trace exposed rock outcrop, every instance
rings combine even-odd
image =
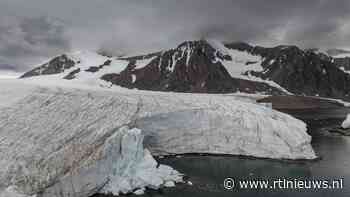
[[[295,46],[280,46],[272,48],[254,47],[246,44],[238,43],[234,43],[225,45],[229,48],[247,51],[253,54],[261,55],[264,59],[261,66],[265,69],[263,72],[254,72],[256,71],[248,72],[252,75],[265,79],[269,79],[277,83],[292,93],[300,95],[318,96],[349,99],[350,85],[350,75],[342,70],[333,62],[331,57],[326,58],[309,50],[304,51]]]
[[[237,92],[237,91],[253,93],[260,92],[264,92],[267,94],[284,94],[282,91],[265,83],[232,77],[218,59],[232,61],[232,57],[219,51],[206,41],[202,40],[200,41],[189,41],[183,43],[174,49],[144,56],[126,58],[130,63],[126,69],[122,72],[117,74],[106,74],[101,78],[115,84],[130,88],[135,88],[149,90],[165,91],[186,92],[221,93]],[[148,65],[138,68],[137,61],[145,58],[152,59]],[[249,64],[249,60],[245,63]]]
[[[73,67],[75,64],[76,63],[72,60],[66,55],[63,55],[56,57],[51,60],[47,63],[32,70],[26,73],[19,78],[24,78],[42,75],[49,75],[61,73],[68,69]]]

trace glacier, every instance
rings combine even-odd
[[[68,160],[75,160],[78,151],[84,151],[73,149],[71,153],[63,155],[63,161],[59,161],[44,163],[40,163],[40,160],[35,161],[23,160],[19,163],[15,163],[9,175],[11,178],[11,185],[0,194],[1,197],[36,197],[39,192],[41,197],[71,197],[69,196],[83,197],[90,196],[96,193],[101,193],[118,195],[121,193],[126,194],[132,192],[136,189],[144,191],[146,187],[157,189],[170,183],[182,182],[182,174],[167,166],[158,164],[147,149],[143,149],[143,136],[140,129],[130,129],[125,125],[107,139],[103,147],[97,149],[95,153],[85,160],[77,162],[74,166],[69,166],[65,174],[60,168],[68,167],[67,157],[71,157]],[[29,164],[26,162],[34,162]]]
[[[18,190],[18,195],[31,196],[39,193],[45,197],[66,196],[88,196],[97,192],[118,194],[131,192],[142,193],[145,187],[155,189],[164,186],[172,186],[182,180],[182,175],[170,167],[158,164],[151,155],[167,155],[193,153],[227,154],[279,159],[315,159],[316,156],[311,146],[311,138],[306,132],[306,124],[292,117],[256,103],[252,100],[233,95],[217,95],[151,92],[135,90],[130,90],[118,87],[109,88],[93,87],[75,83],[56,81],[44,81],[35,78],[19,80],[0,80],[0,166],[0,197]]]

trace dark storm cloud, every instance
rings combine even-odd
[[[350,48],[350,2],[346,0],[265,0],[143,0],[76,0],[72,1],[64,0],[57,1],[39,0],[0,0],[0,18],[6,17],[11,20],[0,20],[0,62],[5,59],[9,62],[2,62],[11,65],[15,62],[21,68],[26,65],[25,59],[31,57],[46,57],[68,49],[70,44],[75,49],[91,49],[95,50],[101,48],[112,51],[117,54],[142,52],[148,50],[156,50],[163,48],[173,47],[183,41],[204,38],[213,38],[225,41],[245,41],[264,45],[287,44],[294,44],[303,47],[339,47]]]

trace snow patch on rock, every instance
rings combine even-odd
[[[350,128],[350,114],[348,114],[346,118],[343,122],[341,126],[342,126],[342,128],[346,129]]]
[[[141,69],[148,65],[149,64],[155,59],[158,57],[156,56],[154,56],[154,57],[142,59],[143,60],[137,60],[135,64],[137,66],[133,69],[137,70],[135,69]],[[115,72],[118,73],[120,72]]]
[[[340,54],[332,56],[334,58],[349,58],[350,57],[350,53],[343,53],[341,54]]]
[[[71,60],[75,62],[74,66],[68,69],[64,69],[61,73],[49,75],[41,75],[32,78],[42,78],[45,80],[55,80],[62,79],[74,71],[79,70],[75,75],[74,73],[74,78],[69,80],[77,82],[85,83],[88,85],[98,85],[102,84],[100,78],[106,74],[115,73],[119,73],[123,71],[128,65],[129,61],[119,59],[115,57],[108,58],[99,54],[95,52],[87,51],[79,51],[75,52],[69,53],[65,55]],[[105,63],[106,61],[110,61],[110,65],[106,65],[101,68],[96,72],[88,72],[86,71],[92,67],[97,68]],[[139,66],[143,66],[148,63],[152,59],[146,59],[137,62]]]
[[[134,74],[131,75],[132,79],[132,83],[135,83],[137,79],[137,76]]]
[[[292,94],[278,84],[270,80],[266,80],[250,75],[248,71],[264,72],[264,68],[261,66],[263,61],[263,57],[256,55],[251,54],[245,51],[241,51],[233,49],[230,49],[224,46],[224,44],[218,41],[214,40],[207,40],[208,43],[215,49],[223,55],[231,56],[232,60],[228,60],[226,59],[222,60],[221,58],[217,57],[217,52],[215,58],[214,63],[219,62],[223,65],[230,75],[234,78],[244,79],[246,80],[258,82],[265,83],[282,91],[288,94]],[[269,62],[272,64],[273,62]]]

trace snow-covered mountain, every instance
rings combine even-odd
[[[19,80],[1,80],[0,85],[0,154],[0,196],[30,196],[39,193],[44,197],[66,197],[70,196],[85,197],[97,192],[113,193],[130,192],[147,187],[156,188],[181,180],[181,175],[170,167],[158,165],[153,159],[148,150],[154,155],[197,153],[230,154],[280,159],[312,159],[317,158],[311,146],[311,138],[306,132],[306,125],[301,121],[256,103],[253,99],[232,95],[168,93],[133,90],[117,87],[113,87],[108,89],[74,81],[39,77]],[[81,79],[90,81],[95,79],[92,74]],[[65,76],[65,72],[57,75]]]
[[[263,69],[260,65],[263,59],[261,56],[253,55],[243,51],[229,49],[219,42],[202,40],[200,41],[190,41],[182,43],[176,48],[146,55],[131,57],[124,57],[120,58],[103,56],[92,52],[81,52],[70,54],[61,55],[23,75],[22,78],[44,75],[55,75],[50,77],[72,80],[83,81],[90,83],[95,83],[100,79],[128,88],[134,88],[147,90],[189,92],[229,93],[239,91],[252,93],[279,94],[287,94],[289,93],[277,84],[269,80],[265,80],[248,75],[248,71],[262,71]]]
[[[242,43],[235,43],[226,45],[226,46],[233,49],[238,49],[248,51],[253,54],[259,55],[263,57],[262,67],[264,68],[264,72],[250,72],[251,75],[265,79],[272,80],[289,91],[295,94],[302,95],[317,96],[339,98],[349,99],[350,83],[350,76],[346,70],[340,68],[333,58],[324,54],[315,53],[313,50],[303,50],[295,46],[279,46],[271,48],[268,48],[256,46],[255,47]]]
[[[318,96],[349,99],[350,83],[350,76],[347,71],[350,66],[344,66],[344,61],[313,50],[303,50],[295,46],[279,46],[271,48],[260,47],[238,42],[225,44],[212,40],[200,40],[198,41],[187,41],[172,49],[144,55],[129,57],[106,57],[93,52],[81,52],[61,55],[23,75],[22,78],[46,75],[51,75],[50,77],[96,84],[101,84],[101,80],[120,86],[145,90],[187,92],[218,93],[244,92],[277,95],[292,94]]]

